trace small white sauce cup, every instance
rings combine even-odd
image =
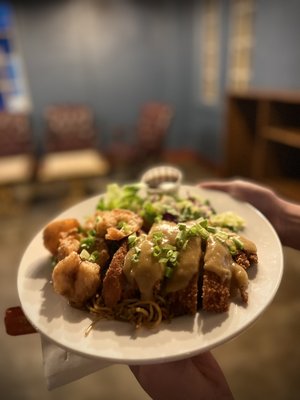
[[[142,183],[145,184],[147,192],[151,194],[169,194],[177,192],[182,182],[182,172],[178,168],[170,166],[158,166],[152,168],[148,170],[142,175],[141,180]]]

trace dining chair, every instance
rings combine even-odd
[[[166,103],[158,102],[147,102],[141,107],[135,127],[131,130],[120,128],[115,129],[111,145],[107,152],[112,165],[116,168],[132,168],[139,172],[141,168],[145,168],[151,164],[160,162],[162,160],[165,148],[165,142],[170,131],[171,125],[174,115],[174,110],[172,106]]]
[[[37,176],[39,182],[45,184],[66,181],[73,187],[73,193],[78,192],[84,192],[85,182],[90,178],[99,178],[105,176],[109,170],[109,164],[103,154],[98,147],[98,132],[96,128],[95,116],[93,110],[88,105],[82,104],[55,104],[47,106],[44,112],[44,124],[45,128],[43,142],[43,150],[38,169]]]
[[[36,160],[35,147],[30,116],[28,113],[3,111],[0,111],[0,202],[0,212],[5,213],[9,210],[15,212],[17,203],[16,198],[17,191],[20,195],[20,187],[23,187],[22,194],[26,192],[26,196],[21,196],[23,200],[27,199],[28,189],[29,185],[34,181],[36,169]]]

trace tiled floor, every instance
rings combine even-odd
[[[232,341],[222,345],[213,351],[224,371],[236,399],[248,400],[252,399],[293,400],[299,399],[300,389],[299,371],[300,367],[300,348],[299,344],[300,332],[300,277],[299,252],[285,247],[285,269],[283,281],[274,300],[262,317],[250,328]],[[1,344],[0,367],[0,387],[1,397],[6,400],[58,400],[62,399],[107,400],[116,399],[141,400],[149,398],[138,385],[126,366],[113,366],[95,373],[80,380],[52,391],[47,391],[44,379],[39,334],[15,337],[6,335],[3,324],[0,332]],[[17,267],[24,249],[36,232],[49,220],[69,204],[80,198],[64,198],[53,193],[54,188],[48,191],[44,188],[39,194],[38,199],[28,208],[10,208],[8,215],[1,215],[0,244],[0,274],[1,312],[3,316],[7,307],[19,304],[16,286]],[[193,182],[208,174],[201,170],[186,171],[186,181]],[[92,189],[99,192],[106,182],[95,182]]]

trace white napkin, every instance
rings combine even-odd
[[[44,372],[48,390],[51,390],[60,386],[64,385],[88,375],[96,371],[112,365],[110,362],[84,357],[76,354],[64,349],[49,341],[48,339],[41,335],[41,340],[43,359]]]

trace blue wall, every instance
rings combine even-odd
[[[300,0],[257,0],[257,9],[255,27],[255,48],[254,53],[253,76],[252,82],[254,86],[270,89],[300,90],[300,46],[299,42],[300,36]]]
[[[44,107],[51,103],[69,101],[89,103],[96,111],[103,142],[109,146],[111,133],[117,126],[132,127],[136,121],[137,115],[141,104],[150,100],[166,101],[174,105],[176,112],[176,119],[169,141],[169,146],[177,148],[182,146],[186,143],[188,132],[186,128],[187,99],[189,88],[191,61],[191,33],[192,29],[190,8],[173,1],[158,2],[132,1],[78,1],[77,0],[44,5],[37,3],[32,7],[25,5],[16,5],[17,24],[33,102],[36,128],[42,129],[41,117]]]
[[[218,104],[213,107],[204,106],[201,101],[201,86],[199,80],[201,70],[200,49],[201,34],[200,28],[201,0],[192,0],[184,2],[180,0],[110,0],[63,0],[48,2],[31,1],[15,3],[15,9],[18,34],[26,68],[33,105],[34,123],[39,136],[43,133],[42,114],[45,107],[51,103],[68,101],[89,103],[96,112],[102,145],[110,145],[112,133],[117,127],[134,127],[140,105],[149,100],[167,101],[175,106],[176,116],[168,142],[169,149],[188,148],[199,152],[202,156],[219,165],[222,159],[224,109],[224,92],[226,88],[230,0],[221,1],[222,12],[221,25],[222,37],[220,97]],[[300,48],[297,44],[300,32],[300,0],[257,0],[255,31],[254,65],[252,83],[254,87],[283,88],[300,89]]]

